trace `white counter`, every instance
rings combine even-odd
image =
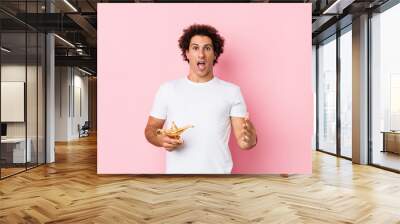
[[[1,144],[13,147],[13,163],[20,163],[31,162],[31,150],[32,142],[30,138],[27,138],[27,151],[26,149],[27,156],[25,153],[25,138],[8,138],[4,139],[1,139]],[[27,158],[27,161],[24,160]]]

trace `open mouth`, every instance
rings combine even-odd
[[[203,71],[205,69],[206,65],[206,63],[201,61],[202,62],[197,62],[197,66],[199,69],[199,70]]]

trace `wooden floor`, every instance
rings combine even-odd
[[[386,167],[392,168],[393,169],[400,170],[400,154],[398,154],[390,152],[382,152],[378,150],[375,150],[373,156],[373,163],[379,165]]]
[[[24,168],[19,168],[19,167],[17,168],[1,168],[1,176],[2,178],[18,173],[26,170],[25,166]]]
[[[96,137],[88,137],[79,141],[56,145],[56,163],[36,168],[0,181],[0,223],[175,223],[329,223],[400,223],[400,175],[369,166],[354,165],[349,161],[318,152],[313,154],[313,175],[294,175],[287,178],[276,175],[253,175],[209,176],[199,175],[175,176],[157,175],[159,176],[109,175],[100,176],[96,174]]]

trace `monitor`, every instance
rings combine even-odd
[[[5,123],[1,123],[1,136],[7,136],[7,124]]]

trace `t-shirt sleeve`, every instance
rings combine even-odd
[[[167,115],[167,107],[168,101],[167,103],[168,98],[168,94],[167,87],[164,83],[164,85],[161,85],[156,94],[153,104],[150,114],[150,116],[160,119],[166,119]]]
[[[241,92],[240,88],[236,88],[234,93],[233,96],[232,106],[231,107],[230,116],[235,117],[245,117],[247,112],[247,108],[243,97]]]

